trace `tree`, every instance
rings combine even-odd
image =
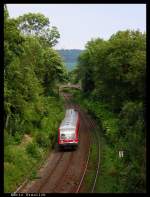
[[[14,19],[9,18],[7,7],[5,7],[4,14],[4,34],[5,32],[4,40],[5,62],[5,70],[4,93],[5,103],[4,101],[5,113],[5,126],[12,135],[19,131],[21,133],[25,132],[34,124],[38,125],[37,122],[40,122],[40,118],[45,110],[44,107],[45,93],[50,96],[54,92],[58,83],[63,80],[64,75],[66,75],[66,71],[62,59],[54,49],[52,49],[52,45],[56,44],[58,36],[57,27],[50,29],[49,26],[49,19],[41,14],[35,14],[29,13]],[[45,34],[42,33],[48,29],[48,32]]]
[[[145,109],[145,95],[146,61],[146,34],[138,31],[125,30],[127,31],[119,31],[110,37],[109,41],[104,41],[100,39],[91,40],[86,45],[86,49],[80,56],[78,64],[78,73],[82,80],[81,80],[84,92],[88,90],[89,102],[94,106],[102,105],[107,106],[107,110],[109,110],[119,119],[114,123],[117,128],[114,133],[113,128],[109,128],[109,138],[107,140],[110,147],[117,151],[122,146],[126,154],[124,160],[122,163],[124,171],[120,179],[123,183],[124,191],[131,192],[144,192],[146,187],[146,178],[145,174],[146,168],[146,147],[145,124],[145,115],[144,117]],[[96,109],[92,111],[104,126],[107,121],[107,116],[105,121],[100,116]],[[89,84],[94,84],[91,89]],[[110,143],[115,139],[116,143]],[[103,132],[106,134],[107,130]],[[109,116],[108,113],[105,114]]]
[[[51,90],[55,87],[56,83],[63,81],[64,78],[67,73],[66,69],[63,62],[61,58],[58,54],[58,53],[53,50],[54,49],[48,48],[45,50],[44,57],[45,72],[44,79],[44,83],[45,93],[48,94],[53,91]]]
[[[144,90],[143,92],[145,81],[145,67],[146,63],[145,46],[145,41],[146,35],[138,31],[120,31],[113,35],[111,37],[108,41],[104,41],[101,39],[97,39],[89,41],[86,45],[86,49],[81,55],[79,59],[79,65],[78,70],[81,71],[80,75],[82,82],[83,90],[87,92],[92,93],[95,98],[95,95],[97,99],[102,99],[110,103],[113,110],[119,111],[122,106],[124,101],[129,99],[133,100],[139,98],[144,98]]]
[[[19,29],[23,32],[22,33],[29,35],[39,35],[40,33],[43,29],[43,28],[48,27],[50,22],[49,23],[49,19],[44,16],[43,14],[38,13],[34,14],[36,13],[29,13],[18,17],[18,25]]]
[[[101,39],[98,39],[100,38],[94,40],[92,39],[91,41],[87,42],[86,46],[86,50],[82,53],[81,54],[79,58],[78,71],[80,79],[81,77],[82,85],[83,89],[85,93],[91,92],[95,89],[97,82],[95,77],[96,77],[97,68],[97,64],[99,64],[98,60],[101,58],[101,54],[100,55],[99,51],[101,52],[102,46],[101,48],[101,44],[103,46],[105,42]],[[102,65],[102,62],[101,63]]]
[[[20,16],[16,19],[18,24],[18,28],[20,29],[23,34],[29,36],[29,35],[36,36],[42,41],[40,42],[48,45],[52,47],[53,46],[57,44],[58,40],[60,37],[60,35],[57,29],[57,27],[53,26],[50,29],[50,24],[49,19],[44,16],[43,14],[37,13],[30,13],[26,14],[22,15],[24,16]]]
[[[4,69],[6,69],[6,68],[13,59],[13,58],[17,57],[21,54],[23,53],[23,47],[24,40],[23,36],[21,36],[20,32],[17,28],[17,25],[16,20],[12,19],[9,18],[9,16],[8,11],[6,5],[4,8],[4,49],[5,53],[4,58]]]

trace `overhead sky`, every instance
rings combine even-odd
[[[110,38],[111,35],[115,33],[119,30],[123,30],[130,29],[135,30],[139,29],[140,31],[145,32],[146,30],[146,4],[7,4],[8,9],[10,17],[17,17],[26,13],[30,12],[35,13],[39,12],[43,14],[50,19],[51,25],[57,27],[60,34],[60,38],[58,43],[55,48],[60,49],[62,48],[67,49],[84,49],[85,43],[93,38],[99,37],[106,40]]]

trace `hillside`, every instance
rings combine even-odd
[[[72,70],[75,66],[77,62],[78,57],[83,50],[77,49],[60,49],[62,50],[57,50],[60,55],[61,55],[65,62],[66,66],[68,70]]]

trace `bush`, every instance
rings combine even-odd
[[[4,146],[11,145],[9,144],[14,144],[15,142],[14,141],[14,137],[8,133],[8,132],[5,128],[4,133]]]
[[[41,132],[38,132],[35,139],[37,144],[40,146],[45,148],[49,146],[48,145],[50,144],[50,141],[45,133]]]
[[[21,143],[22,137],[23,135],[17,132],[16,132],[14,136],[15,145],[16,144],[17,144]]]
[[[32,142],[33,143],[29,143],[26,147],[26,150],[28,154],[32,157],[36,158],[40,158],[40,150],[39,152],[38,147],[36,143]]]
[[[11,145],[9,146],[8,144],[6,147],[5,145],[4,152],[4,158],[6,162],[12,162],[13,160],[14,155],[12,153],[12,146]]]
[[[4,151],[5,151],[4,160],[4,171],[5,169],[4,178],[4,191],[7,192],[14,192],[19,185],[25,180],[25,177],[28,177],[32,171],[33,167],[35,167],[37,163],[37,161],[35,158],[31,157],[29,159],[29,156],[24,148],[17,145],[7,145],[9,146],[5,146]]]
[[[58,133],[59,132],[55,133],[49,133],[49,138],[51,142],[52,148],[54,148],[54,144],[55,144]]]

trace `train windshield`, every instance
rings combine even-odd
[[[62,132],[64,133],[60,133],[60,138],[63,139],[75,139],[75,133],[73,132],[64,132],[66,133]]]

